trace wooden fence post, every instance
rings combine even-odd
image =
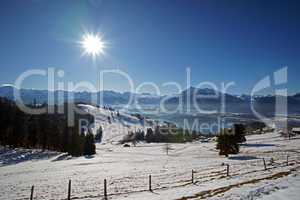
[[[229,176],[229,164],[227,164],[227,176]]]
[[[104,179],[104,199],[107,200],[107,181],[108,180]]]
[[[192,183],[194,183],[194,170],[192,168]]]
[[[31,190],[30,200],[33,200],[34,186],[33,187],[32,185]]]
[[[68,189],[68,200],[71,200],[71,180],[69,180]]]
[[[152,178],[150,174],[149,176],[149,191],[153,192],[152,191]]]
[[[265,158],[263,158],[264,169],[267,170],[267,168]]]

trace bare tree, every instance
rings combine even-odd
[[[170,144],[168,143],[166,143],[164,147],[165,148],[163,148],[166,153],[166,155],[169,155],[169,151],[173,149],[172,148]]]

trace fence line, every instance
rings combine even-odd
[[[268,164],[266,159],[262,157],[263,164],[259,158],[253,161],[242,161],[238,163],[230,163],[219,165],[205,166],[204,171],[202,167],[198,170],[192,169],[192,174],[186,172],[180,174],[187,177],[186,180],[181,179],[176,181],[168,182],[164,183],[155,181],[157,185],[153,185],[153,181],[156,175],[157,177],[158,179],[171,174],[161,174],[155,175],[151,174],[148,177],[148,189],[128,190],[124,189],[124,192],[113,193],[108,191],[107,184],[107,179],[104,179],[104,184],[103,193],[93,197],[93,198],[102,197],[106,200],[109,196],[113,196],[148,191],[152,192],[156,190],[167,188],[171,188],[180,187],[191,184],[197,183],[201,181],[206,182],[222,178],[228,177],[239,176],[253,173],[258,172],[264,170],[269,170],[280,167],[284,167],[292,165],[297,164],[300,157],[297,152],[297,155],[286,155],[281,159],[276,158],[276,163],[273,158],[273,163]],[[68,190],[67,199],[70,200],[72,199],[71,194],[71,180],[69,180],[68,186]],[[246,166],[249,165],[254,165],[260,168],[248,171]],[[32,185],[30,195],[30,200],[33,200],[34,187]],[[234,171],[229,169],[235,169],[234,166],[239,166],[242,168]],[[144,175],[139,177],[142,179],[145,179]],[[76,199],[80,199],[80,197],[76,197]],[[267,167],[271,165],[273,167]],[[243,172],[243,169],[247,171]],[[190,177],[188,179],[188,173]]]

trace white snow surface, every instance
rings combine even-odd
[[[215,149],[216,143],[212,141],[205,143],[197,142],[181,144],[171,144],[172,149],[167,156],[164,148],[165,144],[152,144],[139,143],[134,147],[124,147],[120,145],[116,145],[111,141],[116,141],[130,129],[134,127],[145,128],[137,118],[122,113],[122,122],[115,121],[110,124],[106,118],[111,114],[106,110],[84,106],[91,112],[96,112],[97,124],[102,124],[104,131],[112,131],[112,133],[105,133],[105,142],[96,146],[97,154],[92,157],[71,157],[65,154],[47,151],[19,149],[11,150],[0,146],[0,200],[12,200],[29,199],[31,186],[34,185],[34,199],[42,200],[47,199],[67,199],[68,181],[72,180],[71,199],[103,199],[103,180],[107,178],[107,185],[108,199],[153,200],[198,199],[298,199],[300,180],[299,172],[300,166],[299,158],[300,148],[300,136],[296,137],[291,140],[282,137],[276,133],[271,133],[247,136],[247,143],[241,146],[241,152],[237,155],[232,155],[228,158],[218,155],[218,151]],[[148,176],[152,174],[152,192],[148,191]],[[122,132],[118,126],[127,123],[130,127]],[[226,164],[230,165],[230,176],[226,175]],[[262,158],[265,158],[268,170],[264,170]],[[194,183],[191,182],[192,170],[195,170]],[[289,166],[285,161],[289,154]]]
[[[84,104],[80,104],[77,106],[96,117],[95,118],[95,124],[93,130],[96,134],[96,130],[101,126],[103,130],[102,144],[119,142],[126,135],[131,131],[144,130],[145,132],[147,127],[147,123],[145,120],[141,120],[136,117],[120,111],[118,117],[117,114],[118,111],[114,110],[114,111],[111,110]]]

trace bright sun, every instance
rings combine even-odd
[[[82,40],[80,43],[81,44],[83,49],[84,49],[84,54],[87,54],[93,56],[94,59],[97,56],[105,53],[104,51],[106,47],[105,43],[102,38],[99,34],[84,34]]]

